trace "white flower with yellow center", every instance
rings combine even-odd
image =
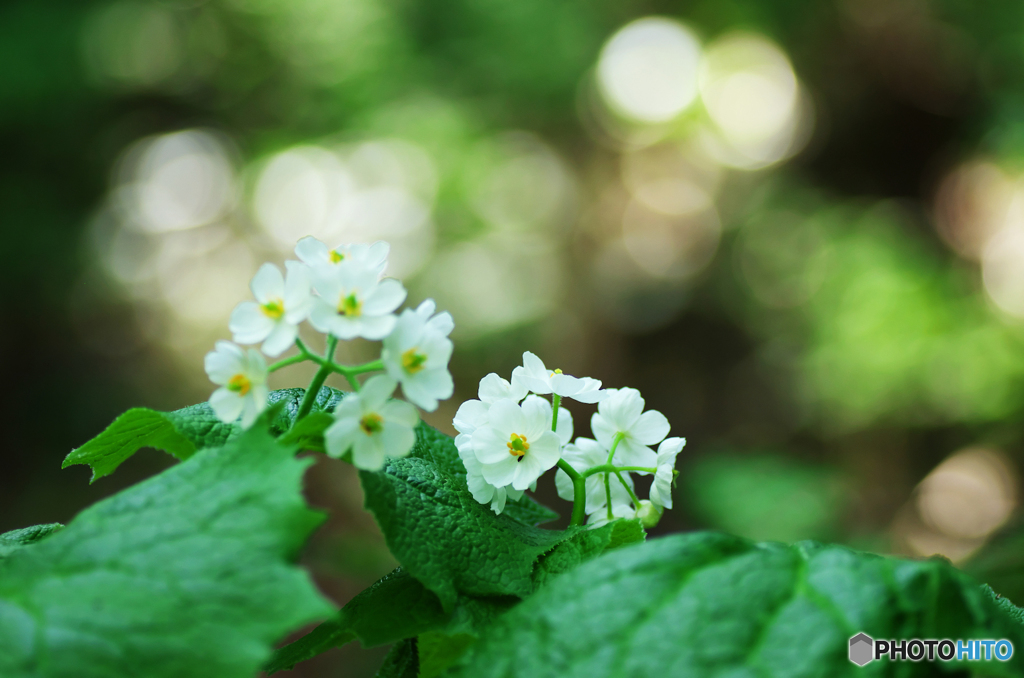
[[[616,449],[616,456],[621,465],[632,466],[655,467],[657,462],[657,454],[647,446],[656,444],[663,440],[670,430],[670,424],[664,415],[655,410],[643,411],[645,403],[636,388],[607,389],[608,396],[598,405],[598,411],[592,416],[591,427],[595,437],[606,449],[611,449],[617,436],[621,439]]]
[[[580,437],[572,444],[566,445],[562,453],[562,458],[578,471],[582,472],[595,466],[603,465],[607,462],[608,450],[596,440]],[[608,493],[605,487],[605,475],[601,472],[585,478],[586,494],[585,513],[592,514],[602,511],[606,513]],[[630,503],[631,499],[629,493],[616,476],[612,475],[609,480],[608,490],[610,490],[613,507]],[[556,488],[559,496],[568,501],[574,501],[574,490],[572,481],[564,471],[560,470],[555,475]],[[622,477],[632,491],[634,486],[630,473],[622,472]],[[617,458],[612,461],[617,462]]]
[[[268,392],[266,381],[268,373],[266,364],[262,355],[254,349],[244,350],[231,342],[217,341],[215,349],[205,356],[204,365],[207,373],[212,382],[220,386],[211,396],[209,402],[217,418],[226,423],[235,422],[240,416],[242,428],[248,428],[267,406]]]
[[[514,489],[511,485],[496,487],[485,480],[482,474],[482,466],[476,457],[469,443],[470,436],[461,433],[456,439],[456,445],[460,456],[467,470],[467,485],[474,499],[482,504],[489,504],[492,511],[498,515],[502,513],[507,501],[516,501],[523,496],[523,491]]]
[[[665,439],[658,448],[655,478],[650,490],[650,501],[657,506],[665,508],[672,508],[672,498],[671,493],[676,457],[685,445],[685,438],[674,437]]]
[[[368,379],[359,391],[345,396],[335,409],[335,421],[324,433],[326,453],[330,456],[338,459],[351,450],[353,466],[365,470],[378,470],[383,467],[385,457],[402,457],[407,455],[415,442],[414,428],[419,419],[416,409],[408,403],[390,398],[398,384],[388,375],[378,375]]]
[[[310,269],[300,262],[286,261],[287,278],[283,277],[279,269],[268,262],[260,268],[249,284],[256,301],[246,301],[239,304],[231,314],[229,324],[235,343],[252,344],[262,342],[262,352],[276,357],[293,345],[298,334],[298,326],[308,315],[313,302]]]
[[[541,359],[531,352],[524,352],[523,357],[523,366],[516,367],[512,374],[512,383],[523,387],[536,394],[546,394],[553,393],[561,397],[567,397],[585,403],[598,403],[606,397],[606,391],[602,390],[600,381],[590,378],[579,378],[564,374],[560,369],[551,370],[547,368]]]
[[[451,397],[455,386],[447,367],[454,347],[447,337],[453,327],[451,316],[447,312],[431,317],[435,309],[434,300],[427,299],[415,310],[407,309],[400,315],[393,331],[384,339],[381,359],[388,374],[400,383],[406,398],[426,411],[436,410],[439,401]]]
[[[372,340],[384,339],[394,329],[397,319],[393,312],[403,303],[407,292],[398,280],[390,279],[379,281],[376,272],[354,261],[344,261],[328,271],[314,270],[314,287],[320,296],[314,299],[309,321],[317,330],[345,340],[361,337]]]
[[[550,409],[546,418],[542,408],[525,404],[521,406],[510,398],[494,402],[488,409],[486,423],[476,428],[472,434],[472,449],[481,465],[481,473],[485,480],[496,487],[503,487],[510,484],[517,490],[525,490],[538,479],[540,475],[555,465],[559,459],[561,445],[558,436],[550,430]]]
[[[355,244],[341,245],[333,249],[329,248],[325,243],[311,236],[300,239],[296,246],[295,252],[299,259],[317,272],[326,272],[345,261],[354,262],[365,268],[374,271],[379,279],[383,274],[386,267],[390,246],[387,242],[380,241],[370,244]]]
[[[514,386],[493,372],[481,379],[478,390],[478,399],[472,399],[464,402],[459,408],[453,421],[454,428],[462,434],[470,435],[479,426],[486,424],[487,418],[487,412],[491,404],[503,399],[510,399],[517,403],[521,401],[527,395],[528,391],[525,386]]]

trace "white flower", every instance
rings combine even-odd
[[[521,406],[511,399],[497,401],[488,408],[486,424],[478,427],[472,432],[472,448],[481,464],[481,474],[491,484],[500,487],[510,484],[517,490],[525,490],[544,472],[554,466],[559,458],[561,445],[558,436],[550,430],[550,418],[544,416],[543,408],[525,404]]]
[[[664,440],[658,448],[655,478],[650,490],[650,501],[659,507],[672,508],[672,499],[671,492],[676,458],[686,443],[684,438],[675,437]]]
[[[470,434],[478,427],[486,423],[487,419],[487,412],[491,404],[503,399],[510,399],[517,403],[527,395],[528,391],[525,386],[514,386],[493,372],[481,379],[478,390],[478,399],[472,399],[464,402],[459,408],[453,421],[453,425],[460,433]]]
[[[437,409],[438,401],[451,397],[454,387],[452,379],[447,367],[453,350],[453,344],[447,337],[453,326],[450,314],[445,312],[431,318],[435,307],[433,300],[427,299],[415,310],[407,309],[400,315],[393,331],[384,340],[381,358],[387,373],[401,384],[405,395],[411,402],[428,411]]]
[[[215,350],[205,356],[204,367],[212,382],[221,386],[211,396],[209,402],[217,418],[226,423],[232,422],[242,416],[241,426],[248,429],[267,405],[268,393],[266,382],[268,372],[264,357],[254,349],[244,350],[231,342],[217,341]]]
[[[607,463],[608,451],[595,440],[580,437],[572,444],[565,446],[561,457],[579,472]],[[586,495],[585,512],[591,514],[601,511],[606,512],[608,493],[604,485],[605,474],[598,473],[585,478]],[[613,508],[621,504],[628,504],[631,500],[629,493],[616,476],[612,475],[609,479],[609,488],[611,493]],[[569,501],[574,500],[574,490],[572,481],[564,471],[560,470],[555,475],[556,488],[560,497]],[[633,490],[633,482],[630,474],[624,472],[621,477]]]
[[[310,315],[310,322],[317,330],[345,340],[361,337],[372,340],[383,339],[392,331],[398,319],[393,313],[406,298],[406,291],[400,282],[394,279],[378,280],[376,272],[355,261],[344,261],[327,272],[315,271],[314,285],[320,297],[315,299]]]
[[[468,434],[461,434],[455,438],[460,457],[467,469],[467,482],[468,488],[476,501],[483,504],[489,504],[493,512],[500,515],[503,511],[507,500],[515,501],[522,497],[523,491],[514,489],[511,485],[496,487],[485,480],[482,474],[482,467],[471,447]]]
[[[512,374],[512,383],[517,384],[537,394],[553,393],[561,397],[568,397],[583,403],[594,403],[602,401],[606,396],[606,391],[601,390],[601,381],[590,378],[578,378],[564,374],[559,370],[549,370],[537,355],[526,351],[523,355],[523,366],[516,367]]]
[[[621,461],[621,465],[634,466],[655,467],[657,459],[655,452],[647,447],[663,440],[670,430],[670,426],[664,415],[654,409],[643,413],[644,401],[635,388],[607,389],[608,396],[598,405],[598,411],[592,417],[591,426],[597,440],[609,450],[613,444],[615,437],[621,434],[623,438],[616,449],[616,455]]]
[[[553,410],[551,402],[537,395],[529,395],[522,403],[523,410],[529,412],[531,416],[545,419],[548,423],[547,427],[550,431]],[[567,409],[560,406],[555,432],[559,440],[561,446],[566,446],[573,437],[573,422],[571,414]]]
[[[356,244],[342,245],[332,250],[328,248],[326,244],[311,236],[307,236],[301,239],[296,245],[295,252],[299,259],[316,271],[322,272],[327,271],[345,261],[354,261],[364,268],[374,271],[379,279],[382,276],[387,264],[387,259],[390,247],[388,243],[383,241],[378,241],[372,244]]]
[[[360,391],[345,396],[335,409],[336,422],[325,430],[325,445],[328,456],[338,458],[351,449],[353,466],[366,470],[379,470],[383,465],[385,456],[400,457],[407,455],[415,442],[414,428],[418,421],[416,409],[408,403],[389,399],[398,384],[388,375],[377,375],[367,380]]]
[[[229,323],[235,342],[246,344],[263,342],[262,349],[267,355],[277,356],[292,346],[298,334],[298,326],[307,316],[312,305],[310,268],[298,262],[286,261],[287,279],[283,278],[279,269],[274,265],[267,263],[260,267],[249,285],[256,300],[242,302],[232,312]]]

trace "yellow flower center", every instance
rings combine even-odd
[[[414,374],[422,370],[427,359],[427,355],[417,352],[417,347],[413,347],[402,353],[401,359],[404,370],[410,374]]]
[[[337,311],[342,315],[349,317],[357,317],[361,315],[362,311],[362,302],[357,298],[354,292],[342,298],[338,304]]]
[[[272,299],[265,304],[261,305],[262,312],[268,317],[275,321],[280,319],[284,313],[284,304],[282,299]]]
[[[251,388],[251,382],[244,374],[236,374],[230,379],[226,385],[229,391],[235,392],[242,396],[246,395]]]
[[[368,436],[383,430],[383,421],[379,414],[373,413],[368,413],[361,418],[360,422],[360,426],[364,433]]]
[[[555,369],[550,375],[551,378],[557,374],[563,374],[562,370],[560,369]]]
[[[511,455],[520,458],[528,451],[530,446],[525,435],[523,435],[512,433],[507,446]]]
[[[330,259],[331,263],[337,264],[341,262],[345,258],[344,254],[336,250],[331,250],[329,254]]]

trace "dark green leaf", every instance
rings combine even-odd
[[[396,643],[385,658],[383,665],[376,675],[376,678],[418,678],[419,668],[417,653],[417,641],[414,637]]]
[[[848,640],[859,632],[883,639],[937,638],[1008,638],[1019,648],[1024,640],[1024,629],[975,582],[941,560],[908,561],[855,552],[842,547],[806,542],[790,546],[758,543],[710,532],[667,537],[608,553],[563,576],[494,622],[471,649],[456,675],[475,678],[524,676],[530,678],[629,676],[635,678],[674,676],[779,676],[931,675],[938,670],[964,670],[965,664],[934,662],[872,663],[862,670],[847,660]],[[993,661],[974,667],[989,675],[1020,676],[1022,660],[1016,653],[1009,663]]]
[[[535,587],[539,587],[547,583],[550,578],[574,569],[584,562],[598,556],[609,547],[612,534],[616,524],[623,521],[615,521],[598,528],[581,530],[559,544],[549,552],[540,557],[534,575]]]
[[[294,458],[295,449],[278,444],[260,423],[223,447],[207,450],[183,463],[87,509],[57,534],[19,549],[0,562],[0,674],[6,678],[177,678],[195,676],[251,678],[266,660],[275,641],[301,625],[330,614],[332,608],[319,596],[306,573],[290,564],[321,516],[306,508],[300,492],[303,472],[310,462]]]
[[[367,507],[376,517],[391,552],[407,571],[438,596],[445,610],[452,609],[460,595],[481,596],[510,595],[525,597],[534,590],[533,571],[539,557],[580,530],[552,531],[525,524],[505,514],[495,515],[490,508],[475,501],[467,489],[464,468],[451,438],[425,425],[417,428],[417,440],[410,456],[398,459],[388,459],[380,472],[361,472]]]
[[[160,412],[144,408],[131,409],[120,416],[99,435],[68,454],[61,468],[77,464],[87,464],[94,470],[91,482],[109,474],[141,448],[151,447],[165,451],[180,460],[188,459],[199,449],[221,446],[239,435],[241,430],[237,423],[222,423],[214,414],[208,403],[201,403],[172,412]],[[289,429],[293,422],[304,393],[303,388],[273,390],[267,399],[270,405],[279,404],[279,410],[271,425],[272,433],[278,435]],[[333,411],[343,392],[324,386],[319,393],[313,411]]]
[[[419,636],[417,640],[417,652],[419,664],[419,678],[434,678],[458,661],[476,641],[476,637],[469,634],[456,634],[452,635],[436,632],[428,632]]]
[[[399,568],[356,596],[333,618],[322,624],[302,638],[278,650],[268,663],[265,670],[270,674],[287,669],[331,649],[358,639],[364,648],[377,646],[416,636],[431,630],[443,630],[448,632],[475,635],[478,630],[518,601],[513,598],[488,598],[484,599],[460,598],[452,612],[446,614],[437,597],[411,576]]]
[[[57,523],[52,523],[33,526],[7,532],[0,535],[0,558],[4,558],[20,548],[38,541],[62,529],[64,525]]]

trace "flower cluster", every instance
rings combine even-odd
[[[455,324],[447,312],[436,314],[433,300],[426,300],[416,308],[396,313],[408,294],[400,281],[384,277],[390,246],[386,243],[344,245],[333,249],[311,236],[299,241],[294,251],[300,261],[286,261],[284,275],[274,264],[263,264],[249,285],[255,300],[240,303],[231,314],[229,325],[235,343],[220,340],[204,361],[209,378],[220,387],[210,397],[210,405],[218,419],[249,427],[268,404],[267,376],[278,368],[308,360],[321,366],[298,409],[297,420],[307,415],[324,380],[332,372],[345,376],[355,392],[344,398],[335,411],[335,421],[325,432],[325,448],[332,457],[350,456],[353,465],[363,469],[380,469],[385,456],[398,457],[408,453],[415,441],[414,428],[420,418],[412,404],[391,398],[399,384],[407,401],[431,412],[454,392],[448,366],[453,347],[449,336]],[[380,360],[354,366],[337,365],[333,358],[337,341],[359,338],[383,342]],[[326,355],[312,353],[299,338],[299,325],[305,321],[328,337]],[[300,352],[268,366],[262,354],[276,358],[294,346]],[[358,375],[381,371],[360,385]],[[236,344],[260,344],[260,351],[242,348]]]
[[[458,432],[455,443],[467,470],[468,486],[475,499],[500,515],[507,501],[519,499],[525,490],[534,489],[539,476],[557,465],[556,486],[561,497],[575,502],[573,523],[580,523],[585,512],[589,526],[599,526],[618,518],[640,518],[646,527],[656,524],[664,508],[671,508],[676,457],[685,444],[684,438],[666,438],[671,427],[660,411],[644,410],[645,403],[636,388],[602,389],[600,381],[563,374],[561,370],[549,370],[538,356],[528,352],[523,355],[523,365],[514,369],[510,382],[493,373],[480,380],[478,398],[462,403],[452,424]],[[563,397],[599,406],[590,423],[596,439],[579,437],[572,443],[573,423],[569,411],[559,405]],[[632,475],[654,475],[648,500],[638,499]]]

